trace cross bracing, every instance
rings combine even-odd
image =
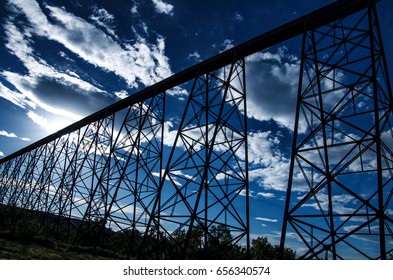
[[[10,215],[14,206],[27,211],[16,211],[15,222],[26,222],[26,216],[32,213],[39,217],[40,230],[72,244],[118,248],[131,257],[148,258],[187,258],[196,253],[189,248],[196,248],[199,257],[209,257],[212,251],[218,249],[215,238],[226,231],[232,233],[220,250],[238,245],[249,253],[250,239],[247,104],[246,66],[245,57],[298,35],[303,35],[303,42],[296,121],[281,244],[283,249],[288,234],[295,234],[304,248],[299,258],[345,258],[347,251],[352,250],[363,258],[385,258],[392,250],[392,128],[391,123],[392,95],[375,6],[377,1],[338,1],[259,36],[198,64],[143,90],[17,152],[0,161],[0,202],[2,215]],[[173,123],[166,105],[173,89],[179,87],[189,92],[178,124]],[[353,211],[342,213],[335,203],[337,196],[346,197],[353,202]],[[378,252],[371,252],[357,242],[359,236],[378,243]],[[366,192],[355,186],[368,179],[370,186]],[[296,189],[300,186],[304,191],[301,198]]]
[[[376,8],[370,3],[368,8],[348,18],[340,19],[315,30],[311,30],[303,34],[303,45],[298,97],[297,114],[286,205],[283,238],[284,239],[287,224],[295,232],[307,249],[298,257],[307,259],[317,258],[346,259],[350,254],[354,258],[378,259],[383,258],[393,250],[391,210],[393,206],[392,170],[393,156],[392,133],[392,94],[377,17]],[[306,189],[301,195],[293,189],[300,184]],[[348,200],[347,207],[343,207],[338,203],[344,199]]]

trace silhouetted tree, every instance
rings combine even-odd
[[[233,237],[230,231],[227,226],[223,225],[219,225],[217,226],[212,226],[209,232],[207,243],[205,246],[207,246],[207,251],[206,249],[207,254],[204,258],[213,259],[244,259],[246,256],[246,249],[239,245],[233,243]]]
[[[259,237],[256,239],[252,240],[251,255],[252,259],[260,259],[265,260],[274,259],[275,255],[274,248],[268,241],[267,237]]]
[[[270,260],[279,259],[279,246],[274,246],[269,243],[267,237],[257,237],[259,238],[253,240],[252,242],[251,253],[251,258],[253,259]],[[295,259],[295,254],[296,254],[292,249],[288,248],[284,248],[283,256],[280,258],[285,259]]]

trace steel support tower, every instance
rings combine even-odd
[[[352,255],[356,258],[383,259],[393,250],[393,222],[392,215],[393,203],[392,199],[393,193],[392,93],[377,15],[375,4],[370,0],[368,6],[360,12],[345,18],[340,18],[322,27],[309,30],[303,34],[301,64],[296,119],[282,237],[282,245],[289,232],[288,225],[305,246],[298,257],[306,259],[344,259]]]
[[[261,35],[176,74],[0,160],[0,215],[10,222],[9,226],[34,226],[36,230],[68,243],[96,248],[114,248],[128,257],[165,259],[170,258],[208,258],[220,251],[222,258],[235,258],[234,249],[250,252],[250,233],[247,106],[246,57],[296,36],[303,35],[303,42],[295,129],[281,243],[281,247],[292,244],[289,238],[295,235],[302,245],[298,253],[299,258],[346,258],[349,251],[355,252],[359,258],[385,258],[392,250],[392,176],[392,95],[375,5],[377,0],[340,0]],[[184,107],[179,107],[181,119],[173,123],[167,104],[179,87],[188,92]],[[378,243],[378,251],[369,251],[368,242]],[[348,207],[337,207],[337,201],[348,200]]]

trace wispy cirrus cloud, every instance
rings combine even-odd
[[[41,9],[37,2],[33,1],[13,0],[11,2],[25,15],[32,26],[31,33],[38,36],[47,38],[60,44],[87,62],[104,70],[112,72],[125,79],[130,87],[138,87],[139,83],[146,85],[151,85],[172,74],[168,60],[165,54],[165,42],[163,37],[159,36],[155,43],[149,43],[144,39],[139,36],[135,44],[120,44],[114,40],[103,31],[87,21],[68,12],[65,9],[47,5],[46,8],[49,12],[50,22],[47,16]],[[95,16],[96,23],[99,17]],[[101,14],[107,14],[101,10]]]
[[[109,35],[114,37],[114,38],[118,39],[118,35],[117,37],[115,30],[115,19],[114,15],[110,14],[107,10],[101,7],[95,6],[93,8],[93,14],[88,18],[91,19],[95,25],[102,28],[104,32],[105,32]]]
[[[265,192],[259,192],[258,191],[257,196],[263,197],[267,199],[271,198],[275,198],[277,196],[273,193]]]
[[[19,107],[25,109],[28,107],[35,108],[36,104],[27,98],[24,94],[20,93],[21,92],[14,91],[3,85],[3,84],[0,80],[0,97],[1,97]]]
[[[366,211],[365,209],[363,210],[356,209],[358,201],[352,195],[346,194],[339,194],[331,195],[331,197],[325,193],[321,192],[317,194],[316,193],[313,200],[310,200],[310,202],[303,205],[303,207],[308,207],[314,209],[312,210],[320,211],[322,210],[327,212],[329,205],[329,198],[333,205],[332,209],[334,213],[341,214],[351,214],[356,212],[361,213],[365,213]],[[365,222],[366,218],[365,217],[361,217],[360,220]],[[299,200],[304,197],[298,197]]]
[[[39,4],[35,1],[11,0],[6,4],[9,14],[4,23],[6,49],[17,58],[27,70],[23,73],[10,69],[0,71],[0,76],[5,82],[0,81],[0,97],[4,98],[20,108],[28,110],[27,116],[37,124],[42,123],[37,121],[37,116],[33,117],[32,112],[38,108],[42,109],[49,113],[75,121],[80,119],[84,115],[89,114],[110,104],[119,98],[124,98],[127,94],[127,89],[137,89],[140,85],[147,86],[153,84],[171,75],[169,60],[165,55],[165,41],[163,37],[156,35],[156,42],[146,41],[140,34],[136,34],[135,43],[121,42],[116,34],[116,24],[114,16],[103,8],[96,5],[92,7],[92,13],[88,20],[83,19],[69,12],[63,7],[57,7],[44,4]],[[125,82],[125,88],[109,92],[98,82],[94,78],[94,74],[86,75],[79,70],[80,61],[86,63],[103,75],[109,74],[114,75]],[[37,41],[59,46],[55,64],[53,57],[49,57],[44,53],[36,48]],[[184,93],[178,90],[171,93],[176,95]],[[22,16],[25,20],[17,20]],[[147,26],[144,30],[148,32]]]
[[[16,134],[12,132],[8,132],[4,130],[0,130],[0,136],[11,138],[17,138],[23,141],[24,141],[28,142],[32,140],[26,137],[18,137]]]
[[[274,219],[262,217],[256,217],[255,219],[260,221],[269,222],[276,223],[279,221],[276,219]]]
[[[47,119],[43,117],[32,111],[29,111],[27,114],[28,117],[35,123],[45,129],[46,128],[49,126],[49,123]]]
[[[6,131],[2,130],[0,130],[0,136],[3,136],[11,138],[16,138],[18,137],[14,134],[16,133],[10,133]]]
[[[43,83],[50,81],[53,84],[54,88],[47,87],[46,90],[49,90],[49,97],[54,98],[60,87],[73,89],[77,92],[86,93],[90,92],[105,93],[104,91],[89,83],[77,77],[77,75],[60,71],[53,66],[49,64],[35,52],[33,46],[32,33],[29,28],[18,27],[11,19],[5,24],[6,34],[6,48],[20,60],[28,71],[27,75],[9,71],[4,71],[0,73],[2,77],[14,86],[16,90],[12,91],[3,85],[0,87],[4,88],[2,96],[3,97],[22,108],[35,108],[40,107],[51,113],[68,117],[74,120],[78,120],[82,117],[64,109],[64,103],[54,106],[40,98],[40,94],[45,94],[45,89],[42,88]],[[69,100],[71,96],[64,96]]]

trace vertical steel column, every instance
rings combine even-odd
[[[302,94],[303,79],[304,69],[304,65],[306,56],[304,52],[306,45],[306,40],[307,34],[305,30],[306,26],[304,26],[304,32],[302,38],[302,48],[299,74],[298,93],[295,114],[294,132],[293,136],[292,145],[291,156],[289,170],[288,183],[286,196],[284,210],[282,229],[280,241],[279,259],[283,258],[285,244],[285,240],[287,232],[287,226],[289,222],[290,217],[289,213],[291,200],[292,188],[294,174],[295,160],[297,151],[296,149],[298,137],[299,125],[300,113]]]
[[[246,76],[246,72],[245,57],[242,60],[242,69],[243,77],[242,75],[243,87],[243,106],[242,108],[244,116],[244,136],[245,156],[245,177],[246,211],[246,218],[245,216],[246,222],[246,256],[248,260],[251,256],[250,243],[250,201],[249,170],[249,166],[248,143],[248,127],[247,104],[247,95]],[[240,108],[240,103],[239,106]]]
[[[386,246],[384,210],[383,176],[382,153],[382,148],[380,114],[380,107],[379,92],[377,63],[380,50],[376,48],[376,40],[381,40],[378,22],[374,22],[376,15],[376,10],[375,3],[369,3],[368,12],[369,27],[370,37],[369,35],[372,69],[372,76],[371,81],[373,84],[372,91],[373,89],[374,105],[375,133],[376,156],[376,162],[378,171],[377,175],[378,193],[378,211],[377,215],[379,220],[379,234],[380,256],[381,259],[386,260]],[[373,33],[375,28],[377,29],[377,34]]]

